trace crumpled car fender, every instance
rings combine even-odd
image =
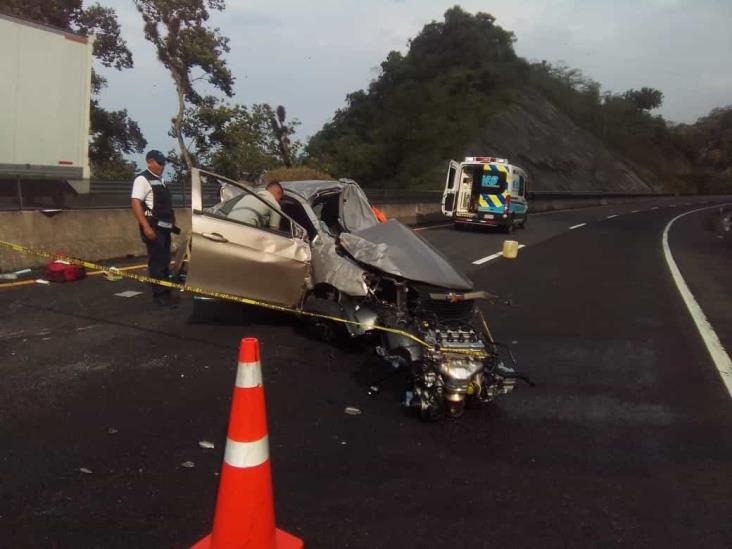
[[[314,284],[329,284],[345,294],[352,296],[366,296],[369,291],[364,278],[365,271],[351,259],[337,253],[335,238],[325,234],[319,234],[311,244],[312,277]]]

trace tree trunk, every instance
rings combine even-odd
[[[190,173],[193,166],[191,158],[184,141],[182,133],[182,122],[185,109],[185,96],[181,80],[176,71],[171,69],[178,98],[178,111],[174,121],[174,128],[181,154]]]
[[[188,169],[188,174],[181,180],[183,199],[183,206],[186,207],[189,203],[186,185],[186,181],[191,175],[193,164],[189,152],[186,147],[182,133],[182,124],[185,108],[185,96],[182,84],[182,80],[176,71],[171,68],[171,73],[173,77],[178,98],[178,111],[174,121],[174,130],[183,159]]]

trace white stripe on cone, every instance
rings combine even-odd
[[[251,363],[239,363],[238,365],[235,385],[239,388],[255,388],[263,385],[262,378],[261,366],[260,362],[255,362]]]
[[[268,434],[262,438],[253,442],[238,442],[227,438],[224,457],[224,462],[231,466],[241,468],[250,468],[260,465],[269,459]]]

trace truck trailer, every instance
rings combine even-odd
[[[0,13],[0,71],[3,81],[0,91],[0,179],[6,181],[56,181],[73,184],[81,180],[88,180],[90,173],[88,153],[89,144],[92,54],[94,37],[75,34],[64,30],[5,15]]]

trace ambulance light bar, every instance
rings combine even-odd
[[[495,163],[507,163],[507,159],[492,157],[486,157],[480,156],[478,157],[465,157],[465,162],[474,162]]]

